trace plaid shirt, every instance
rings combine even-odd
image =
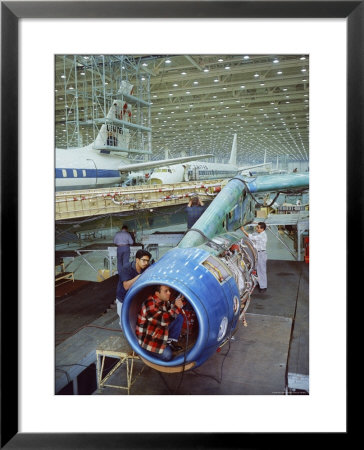
[[[140,346],[149,351],[162,354],[167,344],[168,334],[168,327],[180,312],[179,308],[169,302],[160,301],[157,297],[151,295],[143,304],[137,318],[136,333]]]

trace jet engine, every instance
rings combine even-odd
[[[159,261],[152,265],[142,274],[129,291],[124,300],[121,319],[123,331],[131,347],[147,365],[164,372],[178,372],[198,367],[229,339],[236,329],[239,319],[244,320],[244,315],[249,303],[251,294],[257,283],[256,271],[257,253],[251,241],[239,231],[220,235],[195,248],[175,248],[166,253]],[[166,362],[152,356],[139,346],[135,331],[137,316],[142,304],[154,291],[155,286],[160,284],[169,286],[175,295],[182,294],[187,302],[184,308],[193,314],[196,319],[194,325],[194,333],[186,336],[186,345],[183,351],[175,355],[171,361]]]

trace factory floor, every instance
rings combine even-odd
[[[246,316],[247,327],[240,325],[232,340],[226,344],[205,363],[195,370],[177,374],[160,373],[145,365],[139,360],[135,360],[133,373],[135,381],[130,391],[131,395],[175,394],[198,395],[277,395],[309,393],[308,340],[308,290],[309,267],[305,262],[295,261],[290,251],[293,247],[293,240],[286,236],[282,236],[283,243],[268,234],[268,289],[264,294],[254,290]],[[102,395],[128,395],[126,390],[107,387],[97,391],[96,385],[95,350],[109,336],[120,336],[117,314],[113,304],[117,279],[115,275],[101,283],[91,282],[56,300],[56,364],[59,369],[56,373],[56,394],[68,394],[72,393]],[[125,385],[126,377],[125,363],[108,380],[108,384]],[[78,372],[73,373],[63,365],[78,364]],[[78,385],[76,391],[70,379],[78,374]],[[107,358],[106,367],[112,367],[116,359]],[[81,373],[81,365],[90,366]]]
[[[170,394],[203,395],[281,395],[308,392],[308,325],[306,321],[308,316],[308,265],[302,262],[268,261],[269,287],[265,293],[254,292],[246,315],[247,327],[240,325],[232,340],[221,348],[221,352],[216,352],[206,363],[194,370],[176,374],[160,373],[138,361],[134,363],[135,381],[130,391],[130,395],[163,395]],[[108,384],[126,385],[126,368],[122,365],[108,381]],[[103,390],[95,390],[94,395],[127,395],[127,391],[104,386]],[[117,320],[111,325],[117,326]],[[292,381],[290,386],[288,379]],[[142,368],[142,373],[138,375]]]

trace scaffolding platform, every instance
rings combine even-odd
[[[56,192],[55,201],[55,207],[56,221],[61,220],[107,214],[129,212],[136,213],[140,211],[176,205],[180,205],[188,203],[192,195],[197,194],[204,200],[212,200],[229,180],[213,180],[193,182],[184,182],[167,185],[144,185],[129,187],[106,188],[86,190]]]

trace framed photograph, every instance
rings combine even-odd
[[[362,216],[354,199],[362,199],[363,184],[361,180],[363,136],[363,2],[333,1],[150,1],[1,2],[1,332],[1,448],[116,448],[167,447],[176,442],[179,448],[221,448],[251,446],[284,433],[338,432],[346,436],[346,336],[347,316],[346,300],[359,275],[359,270],[355,264],[346,267],[354,239],[362,248],[360,235],[348,231],[354,221],[362,228]],[[54,396],[54,266],[54,54],[119,54],[242,53],[246,51],[257,54],[310,53],[310,195],[312,203],[312,252],[310,256],[310,301],[310,352],[310,382],[312,389],[308,397],[266,396],[205,396],[190,398],[153,396],[153,404],[178,401],[179,416],[176,422],[169,411],[158,424],[145,420],[136,403],[149,403],[151,396]]]

